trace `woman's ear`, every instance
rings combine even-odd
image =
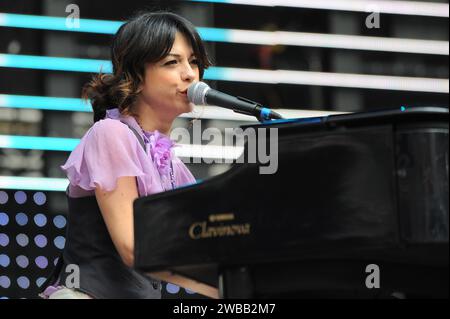
[[[136,94],[138,94],[144,89],[145,83],[145,79],[140,76],[139,75],[138,80],[139,82],[136,90]]]
[[[144,74],[140,74],[138,75],[138,79],[139,83],[137,89],[137,93],[139,93],[144,89],[145,83],[145,76],[147,65],[146,63],[146,66],[144,70]]]

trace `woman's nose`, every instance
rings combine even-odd
[[[196,74],[196,73],[193,69],[190,64],[188,64],[182,74],[182,78],[183,80],[187,80],[191,81],[195,80]]]

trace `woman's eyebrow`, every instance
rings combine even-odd
[[[166,56],[172,56],[180,58],[182,56],[180,54],[174,53],[170,53]],[[194,53],[191,53],[190,57],[194,56]]]

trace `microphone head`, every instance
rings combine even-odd
[[[195,82],[188,88],[187,92],[188,100],[192,103],[196,105],[207,105],[206,99],[206,95],[210,88],[206,83],[202,82]]]

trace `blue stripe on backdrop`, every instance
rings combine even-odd
[[[80,19],[79,27],[72,27],[68,22],[67,26],[65,23],[72,20],[65,17],[54,17],[46,16],[28,15],[4,13],[0,13],[0,26],[23,28],[27,28],[49,30],[69,31],[111,34],[115,33],[123,23],[119,21],[95,20],[93,19]]]
[[[71,27],[71,25],[66,25],[66,17],[39,16],[35,15],[27,15],[4,13],[0,13],[0,26],[8,27],[25,28],[76,32],[82,32],[106,34],[114,34],[124,22],[118,21],[99,20],[91,19],[79,19],[79,27]],[[230,30],[225,29],[202,27],[196,27],[201,37],[204,41],[221,42],[230,42]]]
[[[37,96],[13,95],[0,94],[0,107],[13,108],[29,108],[45,110],[60,111],[92,112],[92,109],[90,103],[82,99],[76,98],[51,97]]]
[[[32,190],[49,191],[65,191],[70,181],[66,178],[60,178],[38,177],[26,177],[4,176],[0,176],[0,189]],[[196,183],[202,183],[202,180],[198,179],[197,178]],[[186,185],[179,188],[190,186]]]
[[[80,139],[70,138],[43,137],[26,136],[22,136],[0,135],[0,148],[26,149],[30,149],[52,151],[72,151],[79,143]]]
[[[111,73],[112,71],[111,61],[105,60],[84,59],[74,58],[52,57],[44,56],[21,55],[7,54],[0,54],[0,67],[23,68],[60,71],[85,72],[89,72],[96,73],[101,71],[105,73]],[[227,75],[228,73],[225,68],[211,67],[209,69],[205,70],[204,79],[209,80],[232,80]]]
[[[0,66],[16,68],[24,68],[50,70],[84,72],[99,72],[100,70],[105,73],[109,73],[112,72],[112,66],[110,61],[106,60],[83,59],[75,58],[52,57],[44,56],[21,55],[7,54],[0,54]]]
[[[34,177],[24,177],[4,176],[0,176],[0,189],[6,189],[29,190],[52,191],[65,191],[69,183],[69,180],[65,178],[56,178]]]

